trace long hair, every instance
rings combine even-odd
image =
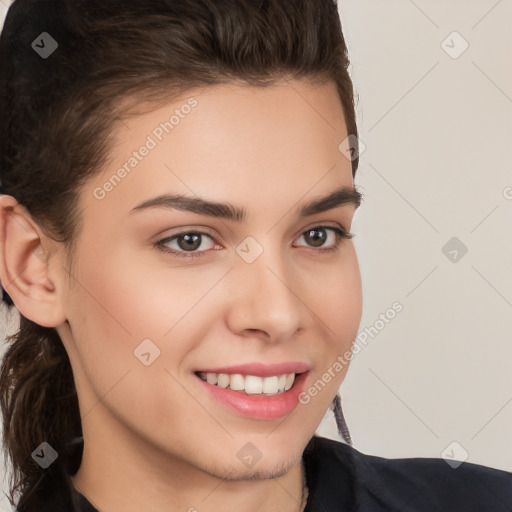
[[[353,86],[349,73],[349,59],[335,0],[15,0],[8,10],[0,40],[0,193],[13,195],[51,239],[64,244],[70,269],[81,224],[81,213],[77,207],[80,187],[101,170],[108,160],[114,127],[123,120],[125,99],[155,103],[168,102],[194,88],[235,82],[264,87],[283,79],[306,79],[319,84],[331,79],[336,85],[349,135],[357,136]],[[52,490],[71,484],[68,475],[77,471],[82,456],[72,457],[68,448],[82,434],[80,413],[70,360],[55,329],[38,325],[20,315],[19,331],[10,336],[0,368],[0,404],[2,416],[4,454],[12,471],[9,500],[13,505],[19,495],[18,511],[36,510]],[[33,452],[45,441],[59,454],[47,470],[35,462]],[[11,298],[3,291],[5,307],[14,307]],[[352,162],[353,178],[359,165],[357,156]]]

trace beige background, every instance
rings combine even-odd
[[[353,223],[354,240],[360,261],[363,284],[364,304],[360,333],[375,326],[366,346],[355,356],[341,389],[343,408],[356,450],[386,457],[447,457],[452,449],[455,458],[471,462],[512,471],[512,267],[512,65],[512,0],[339,0],[339,8],[352,62],[352,74],[359,97],[358,110],[361,141],[365,144],[356,181],[365,197]],[[454,236],[468,248],[454,263],[441,249]],[[328,412],[317,433],[338,439],[332,413]],[[398,300],[404,309],[383,327],[377,321]],[[7,500],[0,497],[0,510],[9,511]],[[0,4],[1,20],[5,15],[7,0]],[[1,317],[0,339],[7,320]],[[459,56],[465,40],[469,46]]]

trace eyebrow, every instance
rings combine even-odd
[[[129,212],[130,215],[138,211],[156,208],[168,208],[181,210],[209,216],[218,217],[232,221],[241,222],[245,221],[247,217],[247,211],[243,208],[234,206],[229,203],[212,202],[202,198],[182,195],[180,194],[163,194],[148,200],[147,200],[136,206]],[[356,209],[360,206],[362,195],[353,187],[344,186],[337,189],[325,197],[318,198],[304,205],[297,210],[298,218],[302,218],[327,211],[341,206],[347,204],[352,204]]]

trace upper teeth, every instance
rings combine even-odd
[[[231,387],[230,389],[238,391],[244,391],[248,394],[262,394],[272,395],[284,392],[290,389],[294,383],[295,377],[294,373],[280,375],[276,376],[262,377],[250,375],[234,374],[223,374],[199,372],[199,376],[210,384],[216,385],[223,388]]]

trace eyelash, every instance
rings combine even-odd
[[[163,239],[155,243],[154,246],[165,253],[169,253],[175,256],[182,258],[200,257],[203,253],[208,252],[204,250],[195,252],[179,251],[167,248],[165,244],[170,242],[184,235],[191,234],[205,236],[213,240],[213,238],[208,233],[190,230],[191,231],[185,231]],[[324,248],[317,248],[311,247],[315,252],[319,252],[323,254],[328,253],[333,253],[338,250],[343,240],[353,238],[355,235],[343,229],[330,226],[319,225],[308,229],[301,234],[301,237],[311,231],[314,231],[322,229],[329,230],[335,233],[336,240],[332,247]]]

